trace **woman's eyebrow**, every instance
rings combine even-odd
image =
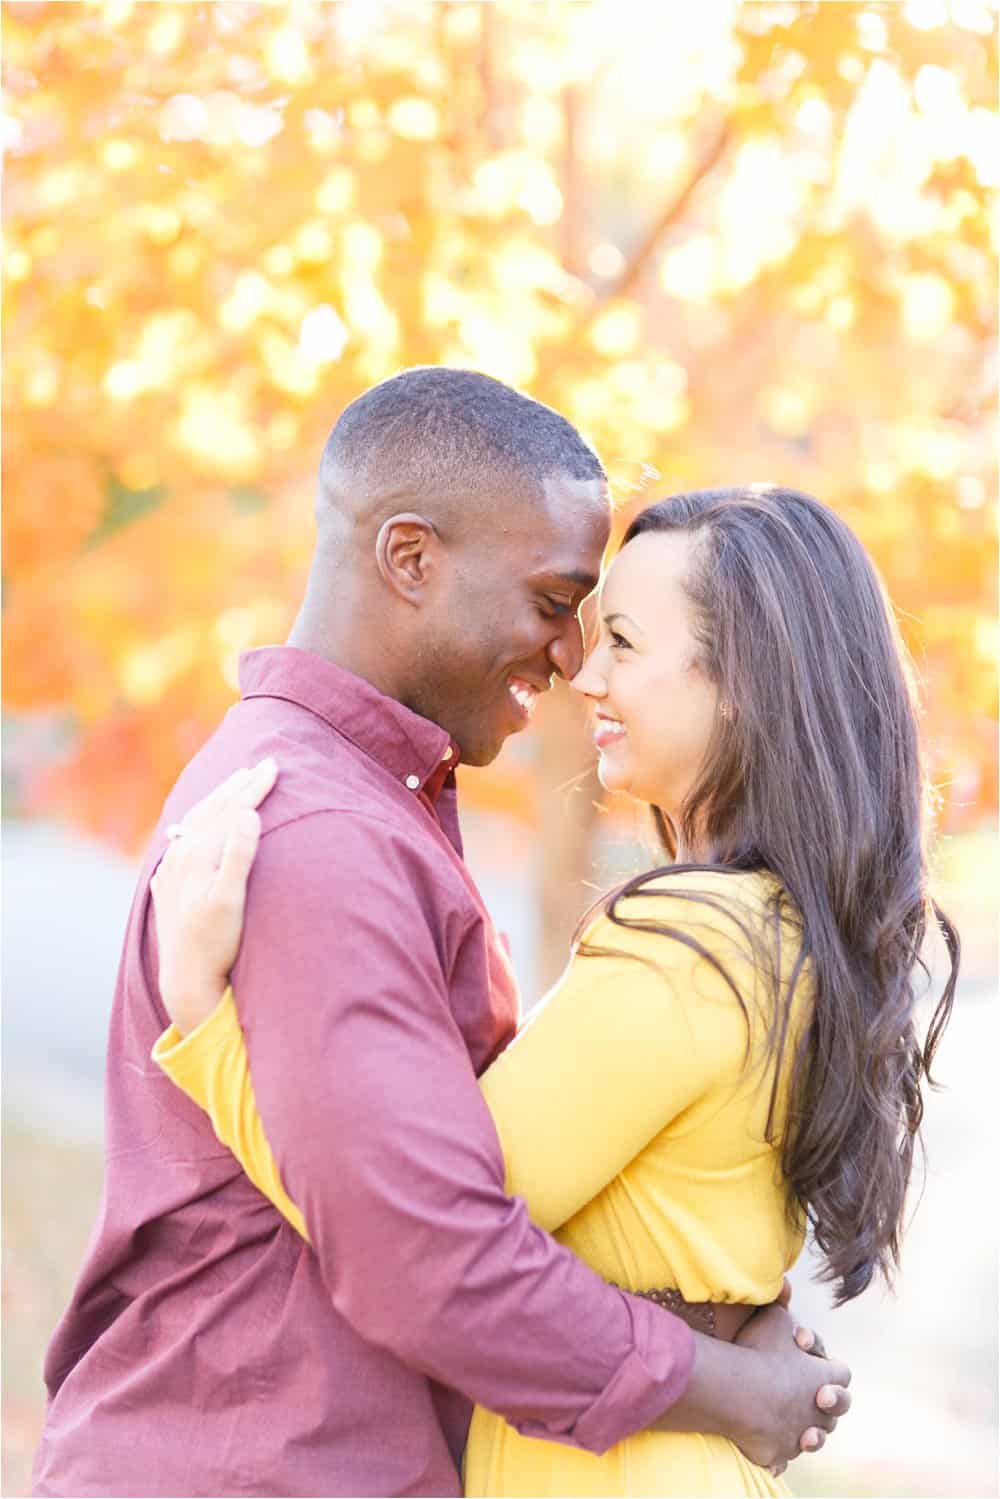
[[[646,635],[640,626],[626,614],[622,612],[615,612],[604,616],[604,622],[609,628],[613,626],[616,621],[623,621],[641,635]]]

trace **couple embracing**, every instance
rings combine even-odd
[[[927,896],[923,785],[913,702],[896,627],[871,562],[844,523],[808,495],[758,486],[682,494],[643,511],[600,581],[610,525],[607,479],[596,456],[560,415],[484,375],[430,367],[405,372],[359,397],[337,421],[320,463],[315,561],[289,644],[250,652],[241,663],[241,699],[178,780],[145,860],[126,935],[108,1046],[105,1195],[77,1287],[47,1353],[48,1414],[35,1466],[35,1493],[53,1495],[716,1495],[785,1493],[781,1470],[796,1453],[817,1448],[848,1408],[849,1371],[791,1319],[784,1280],[810,1224],[840,1301],[894,1268],[926,1074],[954,992],[958,939]],[[488,765],[558,675],[589,701],[604,784],[649,804],[664,849],[661,864],[609,894],[585,921],[562,978],[522,1029],[511,965],[462,858],[454,767]],[[942,923],[953,967],[925,1044],[913,1029],[915,972],[928,919]],[[578,608],[600,582],[599,631],[585,660]]]

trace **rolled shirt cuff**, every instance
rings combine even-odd
[[[531,1420],[513,1423],[522,1436],[566,1443],[600,1455],[617,1443],[643,1429],[680,1399],[687,1387],[693,1367],[695,1352],[694,1334],[685,1322],[656,1304],[623,1294],[632,1326],[633,1347],[604,1390],[580,1416],[570,1431],[559,1434]]]

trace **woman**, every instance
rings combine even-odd
[[[652,506],[633,522],[602,586],[600,637],[573,684],[591,703],[603,785],[649,803],[667,861],[612,892],[587,922],[564,976],[512,1045],[480,1079],[505,1151],[508,1191],[525,1198],[534,1218],[603,1275],[633,1290],[669,1286],[690,1302],[760,1305],[776,1297],[810,1222],[840,1303],[861,1293],[877,1272],[889,1279],[898,1261],[903,1211],[921,1113],[921,1085],[950,1012],[958,964],[958,937],[939,911],[952,969],[922,1047],[914,1030],[914,983],[929,914],[924,836],[925,802],[914,710],[899,636],[874,569],[850,529],[814,499],[792,491],[753,487],[685,494]],[[213,904],[194,868],[207,847],[235,847],[247,824],[224,795],[189,816],[204,837],[179,840],[154,881],[164,1001],[189,1038],[168,1031],[154,1053],[162,1067],[204,1107],[253,1178],[304,1235],[306,1226],[284,1191],[259,1120],[232,996],[210,1014],[170,987],[171,954],[194,940]],[[785,1488],[720,1437],[642,1432],[601,1457],[522,1437],[482,1408],[474,1414],[465,1461],[468,1494],[771,1494]],[[222,853],[220,877],[232,888],[237,859]]]

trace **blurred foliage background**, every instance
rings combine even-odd
[[[140,849],[172,780],[233,700],[239,651],[284,638],[303,585],[312,542],[311,493],[321,445],[342,407],[367,386],[413,363],[469,365],[515,383],[564,412],[597,448],[610,472],[622,525],[637,507],[684,487],[773,479],[810,490],[842,511],[877,558],[924,683],[926,742],[959,889],[973,901],[977,973],[994,964],[981,876],[996,799],[995,282],[1000,166],[996,6],[972,0],[678,5],[289,0],[281,3],[4,3],[4,619],[5,777],[8,811],[60,818],[131,858]],[[499,905],[527,888],[531,913],[511,916],[522,975],[531,994],[563,965],[567,936],[593,889],[636,856],[628,812],[602,799],[569,696],[552,694],[533,734],[512,742],[492,770],[464,776],[463,795]]]
[[[311,488],[321,446],[340,409],[366,386],[417,362],[469,365],[521,385],[574,420],[604,458],[624,510],[686,486],[775,478],[819,493],[854,524],[881,566],[927,684],[929,744],[950,827],[966,824],[995,793],[992,354],[999,166],[995,9],[966,0],[881,4],[708,4],[687,10],[604,4],[108,4],[5,4],[4,493],[6,596],[5,694],[9,709],[59,721],[56,764],[25,734],[18,791],[132,851],[141,844],[175,775],[232,699],[238,650],[281,638],[297,601],[312,541]],[[502,789],[531,814],[527,782]],[[501,794],[480,775],[469,795]]]

